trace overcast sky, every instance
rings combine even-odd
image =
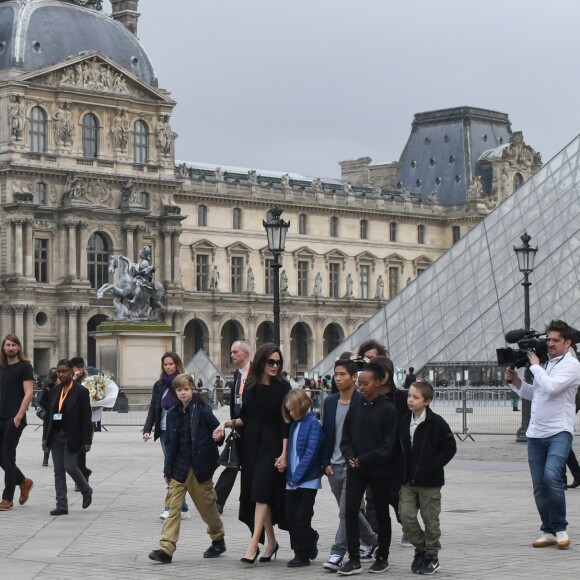
[[[161,87],[171,91],[178,104],[171,124],[179,136],[176,153],[178,159],[296,172],[311,176],[339,177],[341,160],[370,156],[375,164],[398,160],[409,134],[414,112],[466,105],[508,112],[514,130],[523,130],[526,142],[542,153],[545,162],[580,132],[579,49],[580,1],[574,0],[488,0],[481,2],[467,0],[140,0],[139,36],[154,65]]]

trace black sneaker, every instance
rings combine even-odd
[[[426,557],[420,570],[419,569],[419,574],[424,575],[430,575],[436,573],[440,569],[440,565],[438,559],[432,559]]]
[[[361,565],[359,560],[353,560],[351,559],[338,570],[336,571],[337,575],[341,575],[348,576],[358,574],[360,574],[362,571]]]
[[[385,558],[377,557],[374,562],[369,569],[369,573],[377,573],[386,572],[388,568],[388,560]]]
[[[83,509],[86,509],[91,505],[92,501],[92,497],[93,491],[94,490],[90,489],[90,492],[85,495],[83,495],[82,506]]]
[[[314,530],[314,534],[312,540],[312,546],[309,553],[309,559],[312,560],[316,559],[318,555],[318,550],[317,543],[320,537],[318,532]]]
[[[214,558],[218,557],[226,551],[226,546],[223,537],[221,540],[217,540],[213,541],[210,547],[203,554],[204,558]]]
[[[292,568],[303,567],[312,565],[311,564],[310,559],[302,557],[296,556],[294,558],[287,562],[287,567]]]
[[[415,553],[412,563],[411,567],[411,571],[414,573],[419,573],[423,565],[423,563],[425,559],[425,554],[424,552],[420,552],[416,550]]]
[[[161,549],[156,549],[149,553],[149,559],[158,562],[163,563],[163,564],[172,562],[172,557],[163,550]]]

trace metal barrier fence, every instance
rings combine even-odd
[[[506,387],[456,387],[436,388],[432,409],[446,420],[454,433],[462,439],[475,435],[515,435],[521,424],[521,412],[513,412],[513,392]],[[106,426],[144,426],[149,404],[131,404],[129,413],[104,412],[102,424]],[[215,416],[220,420],[230,419],[229,397],[229,389],[213,389],[200,395],[212,406]],[[313,401],[313,411],[322,420],[323,402],[331,392],[307,389]],[[42,424],[31,408],[27,415],[28,423],[33,426]],[[580,433],[580,413],[576,421],[576,431]],[[517,406],[521,410],[521,400]]]

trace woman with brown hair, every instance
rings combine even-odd
[[[268,539],[268,545],[260,561],[269,562],[279,549],[274,532],[274,524],[282,525],[285,478],[283,474],[287,466],[288,426],[283,419],[281,410],[285,396],[291,389],[289,383],[282,377],[283,359],[279,346],[267,342],[257,350],[249,371],[243,392],[240,418],[222,422],[214,433],[214,439],[221,440],[226,427],[244,427],[242,442],[242,456],[241,487],[239,519],[248,525],[253,535],[241,561],[247,564],[255,564],[260,553],[258,544],[262,541],[264,530]]]

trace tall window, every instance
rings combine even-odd
[[[370,270],[370,266],[366,265],[360,265],[360,297],[363,299],[369,299],[369,288]]]
[[[389,299],[393,299],[398,292],[399,284],[399,267],[389,267],[389,279],[388,277],[389,285]]]
[[[340,263],[329,263],[329,296],[335,298],[339,298],[340,269]]]
[[[203,205],[199,205],[198,208],[198,226],[205,227],[207,226],[207,206]]]
[[[272,267],[274,260],[272,259],[265,259],[265,294],[273,294],[274,282],[274,270]]]
[[[333,237],[338,237],[338,228],[339,222],[338,217],[334,216],[330,218],[330,236]]]
[[[417,240],[418,244],[425,244],[425,226],[421,224],[417,226]]]
[[[308,261],[298,261],[297,265],[298,283],[298,296],[308,296],[308,277],[309,265]]]
[[[42,182],[37,182],[35,188],[35,197],[34,201],[41,205],[46,205],[46,184]]]
[[[109,249],[107,240],[103,234],[96,232],[89,238],[87,262],[88,270],[88,277],[92,288],[100,288],[103,284],[108,283]]]
[[[146,122],[139,120],[134,123],[134,137],[133,135],[134,143],[134,164],[144,164],[148,163],[148,128]]]
[[[140,194],[140,202],[141,206],[147,209],[150,209],[150,200],[148,192],[144,191],[143,190]]]
[[[36,281],[40,283],[48,283],[48,240],[41,238],[34,238],[34,254],[35,276]]]
[[[197,291],[208,291],[209,285],[209,256],[202,254],[196,254],[196,287]]]
[[[515,173],[513,179],[513,191],[515,192],[524,183],[524,179],[523,176],[519,173]]]
[[[43,153],[46,149],[46,133],[47,117],[45,111],[39,107],[33,107],[30,113],[29,133],[30,143],[30,151],[36,153]]]
[[[391,242],[396,242],[397,240],[397,223],[392,221],[389,225],[389,238]]]
[[[360,239],[368,239],[368,220],[364,219],[360,221]]]
[[[303,235],[307,234],[307,215],[305,214],[300,214],[299,217],[299,234]]]
[[[452,242],[453,244],[457,243],[460,239],[460,226],[455,225],[457,226],[452,226]]]
[[[232,225],[233,229],[241,229],[242,214],[242,210],[239,208],[233,208],[233,221]]]
[[[86,158],[96,158],[98,155],[98,142],[99,130],[97,118],[92,113],[88,113],[83,117],[82,124],[82,136],[83,156]]]
[[[231,293],[242,294],[242,285],[243,271],[244,261],[243,257],[233,256],[231,259]]]

